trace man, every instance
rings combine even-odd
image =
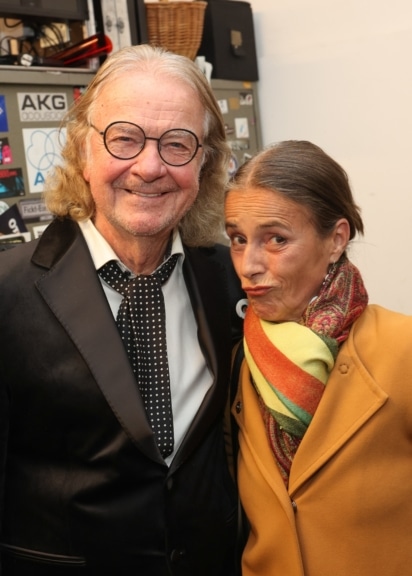
[[[229,267],[225,269],[226,248],[209,246],[220,233],[220,219],[228,154],[221,115],[211,89],[196,66],[185,58],[145,46],[124,48],[107,59],[68,118],[63,160],[49,183],[45,201],[56,217],[39,239],[0,254],[0,299],[3,309],[0,337],[0,466],[2,497],[2,575],[59,576],[67,575],[212,576],[233,574],[236,494],[227,466],[222,429],[222,415],[227,396],[232,341],[240,336],[240,321],[234,309],[242,295]],[[128,318],[123,295],[112,285],[113,276],[152,279],[166,261],[170,275],[161,288],[165,306],[168,362],[173,421],[164,445],[157,437],[156,410],[144,405],[158,379],[157,371],[142,390],[143,368],[138,356],[129,361],[127,341],[122,342],[120,321]],[[171,424],[167,407],[163,407],[162,425]],[[159,336],[143,338],[142,347],[152,338],[156,349]],[[165,388],[158,394],[168,396]]]

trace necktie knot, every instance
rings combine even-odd
[[[150,275],[142,275],[132,276],[128,271],[123,271],[115,260],[109,261],[99,269],[99,275],[106,283],[117,291],[123,296],[129,296],[131,291],[137,286],[150,286],[155,287],[156,285],[160,286],[167,282],[174,269],[178,259],[178,254],[173,254],[158,268]]]

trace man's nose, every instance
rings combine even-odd
[[[132,171],[139,174],[144,181],[150,181],[163,175],[167,169],[165,164],[160,156],[158,148],[158,139],[146,138],[145,144],[139,155],[133,159]]]

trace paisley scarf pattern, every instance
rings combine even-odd
[[[263,417],[269,441],[283,478],[287,486],[293,458],[321,400],[330,373],[333,368],[340,345],[346,340],[353,322],[358,318],[367,305],[368,297],[359,271],[346,257],[342,257],[325,279],[318,296],[310,302],[299,323],[295,322],[273,323],[259,319],[250,305],[246,312],[244,341],[245,353],[252,379],[258,393]]]

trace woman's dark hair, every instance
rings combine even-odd
[[[315,227],[320,235],[324,236],[328,235],[339,218],[346,218],[350,225],[350,239],[353,239],[356,233],[363,234],[364,228],[359,208],[354,201],[347,174],[342,167],[319,147],[308,141],[287,140],[270,146],[259,153],[250,160],[241,166],[229,184],[228,190],[251,188],[273,189],[299,204],[304,205],[310,209]]]

